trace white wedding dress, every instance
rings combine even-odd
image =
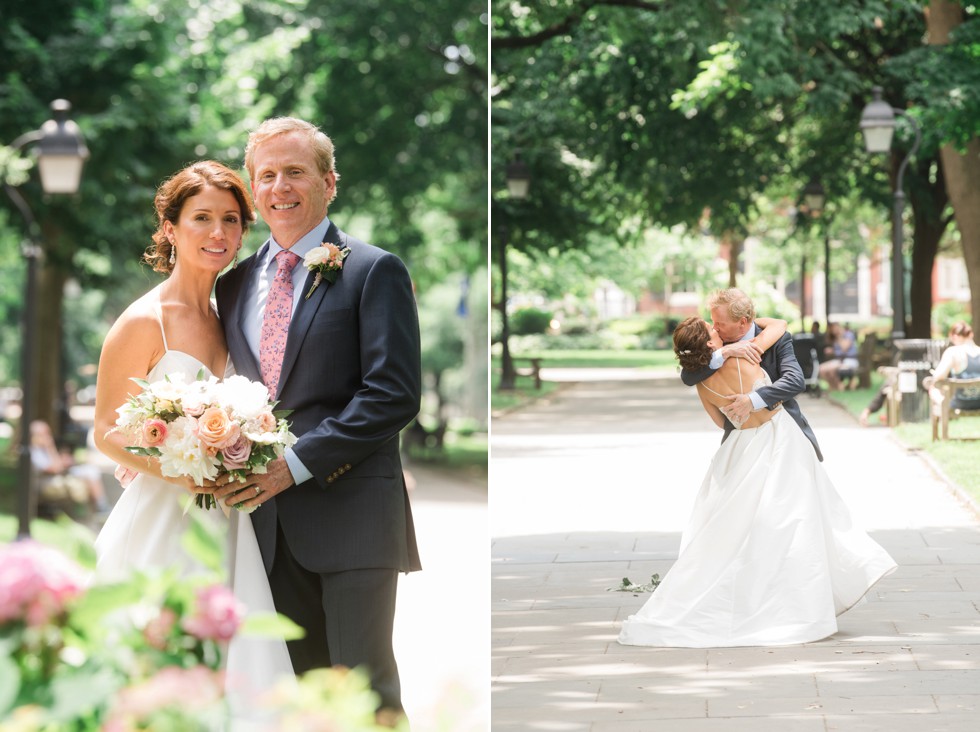
[[[625,645],[693,648],[788,645],[817,641],[838,632],[836,617],[858,602],[877,581],[897,567],[888,553],[852,522],[850,512],[832,484],[808,440],[790,415],[782,409],[759,427],[733,430],[712,459],[682,538],[678,559],[641,609],[623,622],[618,642]]]
[[[96,581],[110,581],[124,576],[133,569],[152,570],[179,567],[186,576],[203,570],[182,548],[180,540],[191,523],[190,510],[212,522],[227,538],[228,582],[236,597],[245,605],[248,614],[274,612],[275,607],[250,517],[234,509],[227,518],[221,509],[205,510],[192,506],[186,515],[183,507],[191,494],[179,486],[141,473],[123,491],[95,542],[97,558]],[[273,722],[255,701],[280,679],[292,677],[293,672],[285,642],[281,639],[238,634],[230,643],[225,656],[226,690],[231,711],[233,732],[274,729]],[[206,377],[211,373],[197,359],[183,352],[169,349],[146,377],[148,382],[158,381],[168,374],[183,373],[188,381],[196,380],[203,367]]]

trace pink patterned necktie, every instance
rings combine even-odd
[[[276,256],[278,268],[268,294],[260,338],[260,366],[263,379],[269,391],[270,398],[274,399],[277,391],[293,304],[292,270],[302,260],[299,256],[287,250],[282,250]]]

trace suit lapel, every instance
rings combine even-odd
[[[305,339],[316,313],[331,287],[330,283],[324,279],[307,299],[306,295],[312,287],[315,280],[315,272],[309,272],[303,285],[300,301],[290,322],[285,351],[279,379],[277,397],[281,392],[296,361],[301,346]],[[338,246],[342,245],[343,237],[338,228],[331,222],[323,239],[323,243],[332,243]]]

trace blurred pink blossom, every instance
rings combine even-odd
[[[0,547],[0,625],[12,620],[22,619],[30,626],[42,626],[63,612],[68,601],[82,593],[84,588],[84,574],[81,568],[57,550],[32,540],[23,540]]]
[[[227,586],[216,584],[198,590],[195,614],[182,622],[182,626],[186,631],[199,638],[220,641],[228,641],[234,636],[245,615],[245,607]]]
[[[146,681],[124,689],[120,693],[106,723],[102,728],[102,732],[120,732],[143,728],[137,724],[155,712],[170,707],[191,711],[206,708],[219,702],[223,694],[222,674],[202,666],[195,666],[187,669],[171,666],[164,668]]]

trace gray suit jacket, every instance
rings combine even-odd
[[[295,558],[311,572],[333,572],[367,568],[386,568],[409,572],[420,568],[413,521],[402,472],[399,433],[419,412],[421,391],[420,339],[416,305],[410,275],[402,262],[392,254],[346,235],[331,222],[323,240],[351,250],[335,283],[324,282],[305,300],[315,276],[310,272],[290,325],[278,389],[279,409],[292,411],[288,418],[299,441],[292,449],[315,477],[272,498],[251,515],[267,572],[271,570],[275,553],[277,520]],[[255,267],[268,244],[217,280],[216,299],[236,373],[261,382],[260,368],[245,339],[242,324],[256,278]]]
[[[815,436],[795,397],[806,389],[803,373],[792,347],[792,337],[786,332],[775,345],[764,353],[760,365],[769,375],[773,385],[760,388],[757,392],[770,410],[780,403],[798,424],[807,438],[812,444],[819,460],[823,461],[823,457]],[[689,386],[693,386],[715,373],[712,369],[706,367],[694,372],[682,370],[681,374],[682,382]],[[726,439],[734,427],[726,418],[722,442]],[[761,330],[757,325],[753,324],[755,336]]]

